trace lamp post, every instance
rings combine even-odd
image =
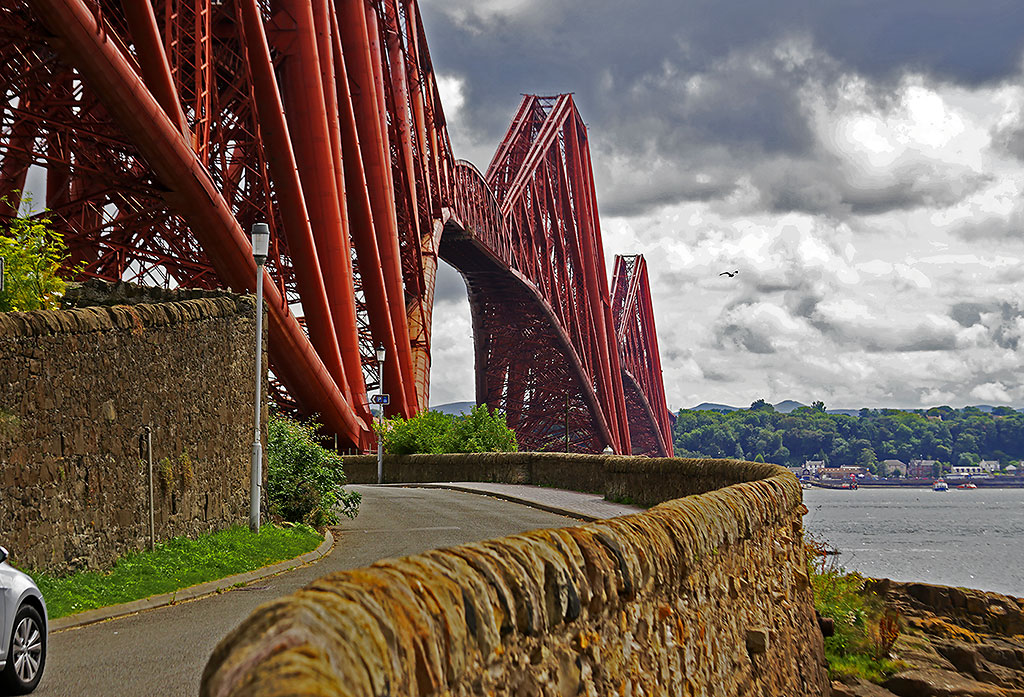
[[[262,452],[260,418],[261,414],[262,372],[263,272],[269,245],[269,226],[265,223],[254,223],[251,232],[252,251],[256,266],[256,356],[254,430],[254,437],[250,477],[250,529],[255,533],[259,533],[260,523],[260,493],[262,478]]]
[[[377,456],[378,460],[377,465],[377,474],[378,484],[383,484],[383,452],[382,441],[384,401],[382,397],[377,403],[378,413]],[[386,354],[385,348],[381,345],[376,348],[376,356],[379,372],[379,393],[383,398],[384,392],[383,388],[384,370],[384,365]]]

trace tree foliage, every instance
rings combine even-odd
[[[341,488],[346,482],[341,456],[322,447],[318,442],[318,424],[314,422],[301,423],[281,415],[271,413],[268,425],[267,470],[267,496],[270,513],[292,522],[301,522],[316,527],[337,523],[339,510],[350,519],[356,517],[361,496],[356,492],[345,491]]]
[[[486,405],[476,405],[469,414],[454,416],[434,411],[427,411],[408,419],[397,416],[386,420],[382,429],[384,450],[390,454],[494,452],[517,451],[518,446],[514,432],[508,428],[504,413],[489,410]]]
[[[830,466],[859,465],[877,473],[883,460],[933,459],[949,464],[975,464],[981,459],[998,460],[1005,465],[1024,456],[1024,414],[1010,408],[998,407],[989,414],[971,406],[960,410],[945,407],[913,411],[890,409],[862,409],[857,416],[826,413],[823,402],[815,402],[812,407],[801,407],[788,414],[777,412],[764,400],[756,400],[750,408],[728,412],[680,410],[674,428],[675,454],[684,457],[718,457],[768,461],[789,466],[801,465],[808,460],[823,460]]]
[[[49,218],[44,214],[36,217],[15,217],[0,224],[0,255],[5,261],[5,277],[4,290],[0,292],[0,311],[26,311],[57,308],[65,291],[66,283],[62,277],[63,269],[62,265],[68,255],[67,247],[60,235],[52,230]]]

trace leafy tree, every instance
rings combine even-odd
[[[505,414],[496,410],[492,412],[484,405],[475,405],[469,414],[454,419],[453,438],[453,452],[499,452],[518,451],[518,446],[515,434],[507,425]]]
[[[427,411],[408,419],[398,416],[386,420],[382,433],[384,450],[390,454],[492,452],[517,451],[518,446],[514,432],[507,427],[505,413],[489,410],[486,405],[476,405],[468,415],[454,416],[434,411]]]
[[[674,444],[679,455],[701,457],[736,457],[757,458],[797,467],[807,460],[824,460],[832,466],[859,465],[877,468],[877,461],[892,458],[907,462],[916,458],[958,463],[965,453],[975,462],[979,459],[992,459],[1006,462],[1024,457],[1024,414],[1008,408],[989,414],[974,408],[958,410],[946,407],[914,411],[891,409],[864,409],[856,416],[828,413],[812,407],[799,408],[788,414],[778,413],[764,400],[757,400],[750,408],[724,413],[681,410],[674,426]]]
[[[271,412],[268,427],[267,467],[267,495],[270,513],[292,522],[301,522],[317,527],[336,523],[338,509],[350,519],[356,516],[361,497],[357,492],[348,492],[341,489],[346,480],[342,465],[342,458],[335,453],[324,448],[318,442],[318,424],[313,421],[302,423]]]
[[[57,308],[66,288],[66,284],[61,275],[64,271],[62,265],[68,256],[67,248],[61,236],[52,230],[49,218],[44,214],[36,217],[15,217],[0,225],[0,255],[5,261],[5,277],[4,290],[0,292],[0,311],[26,311]]]
[[[426,411],[410,419],[405,419],[399,416],[388,419],[382,430],[383,446],[384,451],[393,454],[434,453],[452,452],[452,432],[454,424],[453,417],[442,412]]]
[[[961,453],[957,461],[958,465],[963,467],[976,466],[980,460],[979,456],[973,453],[965,453]]]

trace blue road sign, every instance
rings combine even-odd
[[[372,395],[370,400],[372,404],[381,405],[388,405],[390,402],[390,398],[389,394],[378,394],[376,395]]]

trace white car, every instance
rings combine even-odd
[[[40,592],[30,577],[7,564],[8,551],[0,546],[0,694],[11,695],[22,695],[33,691],[39,682],[45,665],[47,637],[47,615],[45,603]]]

